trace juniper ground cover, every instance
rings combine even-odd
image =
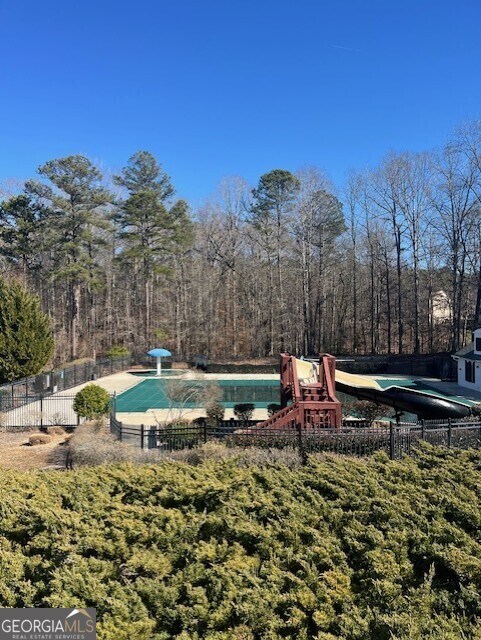
[[[242,640],[289,638],[303,640],[420,639],[480,639],[481,541],[481,453],[439,450],[424,446],[415,458],[391,462],[382,453],[364,461],[338,457],[311,458],[306,466],[291,468],[279,462],[270,465],[238,464],[235,459],[203,461],[196,466],[175,460],[153,465],[122,464],[81,468],[68,473],[0,471],[0,606],[97,607],[99,640],[235,639]]]

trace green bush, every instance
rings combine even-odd
[[[130,351],[127,347],[120,345],[114,345],[106,352],[106,356],[110,358],[114,358],[125,357],[130,355]]]
[[[276,403],[271,403],[267,405],[267,409],[268,415],[270,418],[272,416],[279,411],[280,411],[281,407],[281,405]]]
[[[98,640],[278,640],[478,640],[481,615],[481,452],[422,447],[415,458],[390,462],[383,453],[362,461],[331,455],[310,458],[305,467],[258,463],[228,458],[218,447],[197,456],[195,466],[173,461],[158,465],[115,464],[81,468],[68,473],[42,471],[22,473],[0,468],[1,544],[0,607],[97,607]]]
[[[234,406],[233,410],[234,414],[238,420],[242,420],[244,421],[251,420],[255,407],[255,405],[251,403],[239,403]]]
[[[100,416],[107,415],[109,412],[110,397],[107,391],[98,385],[94,384],[88,384],[76,394],[73,404],[73,408],[77,415],[89,419],[99,418]]]
[[[54,346],[50,320],[48,316],[42,312],[39,298],[29,293],[17,282],[8,283],[0,277],[0,383],[15,380],[38,373],[51,358]]]
[[[225,411],[223,404],[217,401],[212,401],[206,405],[206,413],[207,423],[211,426],[218,426],[220,422],[224,419]]]

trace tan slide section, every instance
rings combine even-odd
[[[336,381],[353,387],[362,388],[368,388],[376,390],[383,391],[383,388],[378,384],[376,380],[362,375],[356,374],[352,374],[342,371],[336,369],[335,373],[335,377]]]
[[[317,372],[318,366],[314,363],[307,361],[302,360],[295,358],[296,369],[299,380],[302,383],[317,382]]]
[[[336,381],[353,387],[362,388],[367,388],[380,391],[383,391],[382,387],[373,379],[362,375],[352,374],[336,369],[335,374]],[[317,365],[311,362],[302,360],[296,358],[296,369],[301,383],[311,382],[317,379]]]

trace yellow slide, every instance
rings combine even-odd
[[[375,379],[362,375],[356,374],[352,374],[336,369],[335,376],[336,381],[353,387],[362,388],[367,388],[375,390],[383,391],[382,387],[378,383]]]
[[[364,375],[352,374],[336,369],[335,374],[335,381],[354,387],[361,388],[367,388],[375,390],[382,391],[382,387],[373,379],[365,376]],[[295,360],[298,377],[301,383],[317,382],[317,373],[318,365],[312,362],[303,360],[296,358]]]

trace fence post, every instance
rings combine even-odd
[[[40,430],[43,430],[43,394],[40,394]]]
[[[425,421],[423,418],[421,421],[421,439],[424,440],[425,438]]]
[[[392,421],[390,423],[390,459],[393,460],[395,459],[395,442],[394,429],[394,425]]]
[[[123,432],[122,434],[123,428],[123,423],[121,422],[119,422],[119,441],[122,442],[123,438]]]
[[[141,424],[141,448],[143,451],[144,447],[144,433],[145,429],[144,424]]]
[[[207,419],[204,419],[203,424],[203,440],[205,444],[207,441]]]
[[[307,454],[305,450],[303,441],[302,436],[302,424],[300,423],[296,423],[298,445],[300,457],[301,457],[302,464],[306,464],[307,462]]]
[[[452,420],[450,417],[448,420],[448,425],[447,444],[448,448],[451,448],[452,440]]]

